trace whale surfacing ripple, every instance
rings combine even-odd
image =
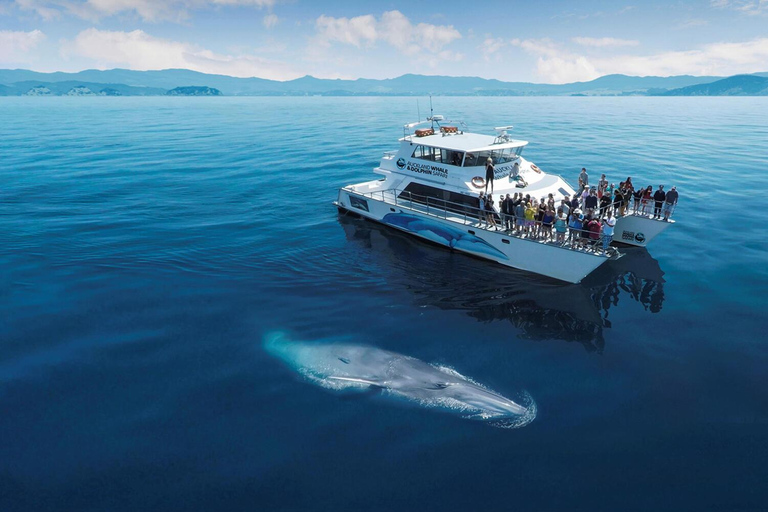
[[[412,357],[364,345],[308,343],[288,340],[282,333],[274,333],[265,337],[264,347],[267,352],[285,362],[312,383],[333,390],[361,390],[377,388],[388,394],[413,401],[427,407],[439,408],[458,413],[468,418],[487,420],[496,427],[517,428],[532,422],[536,415],[536,404],[529,395],[524,394],[522,405],[494,392],[451,369],[426,363]]]

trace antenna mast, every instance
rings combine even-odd
[[[430,93],[429,97],[430,105],[430,116],[431,126],[433,130],[434,128],[434,116],[432,102],[432,97]]]

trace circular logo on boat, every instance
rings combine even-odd
[[[645,240],[646,239],[644,234],[639,232],[635,234],[635,240],[639,243],[643,243]]]
[[[404,158],[399,158],[396,163],[397,167],[400,169],[401,169],[405,168],[406,164],[406,162]]]

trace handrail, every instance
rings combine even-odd
[[[496,211],[491,212],[467,205],[417,194],[395,188],[369,192],[354,192],[365,197],[376,199],[375,195],[380,195],[382,202],[388,202],[384,194],[391,194],[394,199],[394,204],[402,208],[457,223],[458,219],[448,219],[449,210],[430,203],[430,200],[462,207],[466,211],[453,213],[460,213],[462,224],[489,231],[494,231],[486,219],[490,213],[499,218],[501,229],[497,227],[495,231],[501,231],[507,236],[529,241],[542,242],[550,242],[561,248],[583,252],[602,253],[613,256],[621,254],[617,249],[610,247],[605,252],[603,242],[604,238],[612,239],[612,235],[604,235],[601,231],[596,239],[591,237],[592,232],[587,229],[576,230],[567,225],[564,233],[557,233],[554,227],[554,218],[551,224],[546,224],[542,221],[534,220],[532,224],[520,226],[519,221],[524,220],[513,214],[506,214]],[[426,198],[425,204],[416,200],[417,205],[425,206],[426,210],[413,207],[414,197]],[[512,229],[505,229],[505,220],[512,225]],[[408,193],[408,197],[405,201],[399,196],[404,193]]]

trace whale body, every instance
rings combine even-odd
[[[408,213],[389,213],[383,217],[382,222],[418,235],[431,241],[451,248],[467,252],[484,254],[498,259],[509,260],[508,256],[481,238],[454,227]]]
[[[279,332],[265,336],[264,347],[267,352],[285,362],[312,383],[333,390],[361,390],[377,388],[390,395],[410,400],[427,407],[439,408],[458,413],[469,418],[487,420],[508,420],[495,425],[510,428],[523,426],[535,419],[536,407],[529,395],[525,395],[526,405],[521,405],[481,385],[449,368],[433,365],[412,357],[364,345],[311,343],[292,341]]]

